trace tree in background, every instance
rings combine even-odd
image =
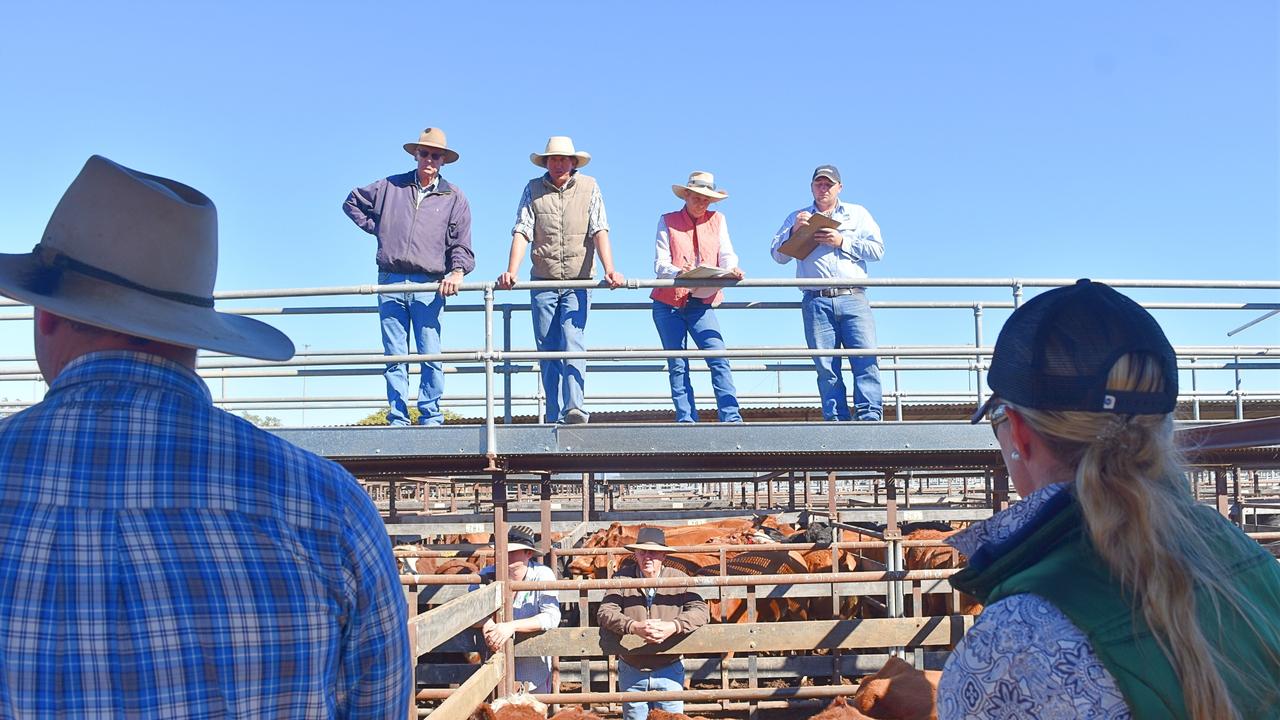
[[[358,421],[354,424],[361,426],[365,426],[388,425],[387,415],[389,410],[386,408],[373,413]],[[453,423],[464,419],[461,415],[449,410],[444,410],[443,413],[446,423]],[[411,425],[416,425],[421,414],[416,407],[409,407],[409,421]]]
[[[262,416],[250,413],[246,411],[240,413],[240,417],[248,421],[258,427],[266,428],[271,427],[280,427],[282,424],[279,418],[272,416]]]

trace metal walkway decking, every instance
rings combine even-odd
[[[493,448],[487,446],[485,426],[450,426],[401,428],[369,427],[276,430],[278,435],[306,449],[339,462],[357,476],[410,473],[471,473],[630,472],[660,470],[879,470],[940,468],[1000,470],[1004,468],[989,426],[951,422],[886,422],[878,423],[789,423],[613,425],[496,425]],[[1280,436],[1280,417],[1218,426],[1181,426],[1178,438],[1194,464],[1230,465],[1280,463],[1280,450],[1273,438]]]

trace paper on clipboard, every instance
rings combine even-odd
[[[823,229],[836,229],[840,226],[838,222],[822,214],[815,214],[810,216],[806,224],[794,226],[791,236],[779,247],[779,252],[801,261],[809,256],[817,246],[817,242],[813,237],[815,231]]]
[[[681,280],[710,279],[725,279],[734,277],[731,270],[712,266],[700,265],[677,275],[674,279]]]

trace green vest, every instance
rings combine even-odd
[[[1080,506],[1072,493],[1059,511],[1044,519],[1025,540],[979,569],[968,567],[950,579],[953,586],[988,605],[1011,595],[1031,593],[1048,600],[1086,634],[1096,655],[1114,678],[1135,718],[1188,718],[1181,683],[1130,594],[1111,575],[1089,541],[1083,526]],[[1243,672],[1243,679],[1228,668],[1223,672],[1229,692],[1243,719],[1280,717],[1280,564],[1256,543],[1206,507],[1188,530],[1205,536],[1229,570],[1228,579],[1253,606],[1246,609],[1248,622],[1224,602],[1220,620],[1207,593],[1197,592],[1197,616],[1208,642]]]

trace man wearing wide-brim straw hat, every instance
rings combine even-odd
[[[0,255],[0,293],[34,306],[35,358],[49,387],[42,402],[0,422],[0,537],[0,623],[5,668],[22,668],[21,681],[5,684],[5,716],[31,717],[127,716],[148,717],[258,716],[305,717],[327,712],[343,716],[406,717],[412,680],[404,604],[386,530],[368,496],[346,471],[213,406],[208,388],[195,371],[197,348],[275,361],[292,358],[293,343],[279,331],[257,320],[213,310],[218,250],[216,209],[205,194],[170,179],[144,174],[94,155],[65,192],[33,253]],[[57,677],[57,693],[41,679]]]
[[[604,204],[596,180],[578,171],[590,162],[591,154],[577,150],[568,136],[549,137],[543,152],[530,154],[530,161],[548,172],[527,182],[518,207],[507,270],[496,279],[499,289],[514,288],[526,247],[532,242],[532,280],[581,280],[594,278],[594,259],[598,253],[608,288],[620,287],[626,279],[614,269]],[[532,319],[537,349],[541,352],[579,352],[586,349],[584,334],[590,299],[586,289],[540,289],[531,291]],[[584,407],[585,359],[539,361],[546,400],[546,423],[587,423],[589,419]]]
[[[649,645],[659,644],[676,634],[687,634],[706,624],[709,619],[708,606],[700,596],[682,587],[661,588],[628,588],[611,592],[604,597],[597,614],[598,623],[602,630],[621,636],[635,635]],[[618,666],[618,687],[624,692],[659,690],[679,691],[684,688],[685,671],[679,655],[648,654],[641,652],[620,656]],[[660,527],[642,527],[638,532],[636,542],[624,546],[634,552],[634,565],[624,566],[615,577],[672,578],[686,577],[681,571],[665,565],[665,559],[672,549],[666,545],[665,534]],[[623,702],[623,720],[645,720],[651,708],[677,713],[683,712],[683,701],[660,701],[656,702]]]
[[[437,292],[389,292],[379,294],[378,303],[384,351],[387,355],[407,355],[411,336],[418,354],[441,353],[441,314],[447,296],[456,294],[465,274],[471,272],[475,263],[471,247],[471,214],[467,197],[439,173],[443,166],[457,161],[460,155],[448,146],[446,134],[438,128],[425,128],[416,142],[405,143],[402,148],[416,159],[416,170],[384,178],[349,193],[343,209],[359,228],[377,237],[378,285],[400,285],[414,283],[439,283]],[[441,362],[428,362],[421,365],[417,403],[420,425],[440,425],[444,420],[441,404],[445,376]],[[408,364],[390,362],[385,368],[389,425],[408,425]]]
[[[716,186],[712,172],[694,171],[684,185],[672,185],[672,192],[684,201],[684,208],[660,216],[655,246],[655,272],[659,279],[675,278],[682,273],[703,266],[725,270],[727,278],[740,279],[744,277],[730,239],[727,222],[722,212],[709,211],[709,205],[725,199],[729,194]],[[687,348],[687,339],[691,337],[699,350],[724,350],[725,344],[713,308],[722,301],[721,287],[675,287],[654,288],[651,294],[653,319],[664,349],[682,350]],[[688,358],[668,358],[667,363],[671,393],[677,422],[698,422]],[[728,358],[706,358],[717,402],[718,417],[721,422],[742,422]]]

